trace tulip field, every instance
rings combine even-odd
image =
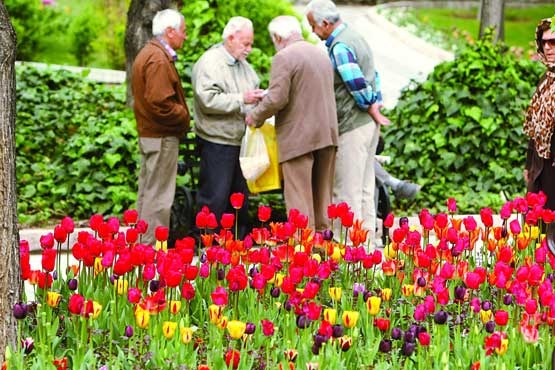
[[[389,232],[385,249],[371,250],[364,223],[354,218],[347,203],[329,205],[328,216],[335,226],[341,225],[340,235],[309,230],[307,217],[292,209],[286,222],[271,223],[271,208],[260,205],[255,229],[243,240],[236,240],[236,214],[225,214],[219,220],[206,207],[197,214],[196,224],[203,232],[198,243],[192,238],[179,239],[173,248],[167,248],[168,228],[156,228],[156,245],[141,244],[141,236],[149,226],[132,209],[124,212],[122,219],[92,215],[88,231],[80,231],[72,246],[67,236],[75,231],[72,219],[67,217],[40,241],[42,257],[40,266],[30,265],[30,246],[23,240],[20,245],[22,279],[33,287],[35,300],[24,300],[13,307],[13,314],[18,320],[18,348],[6,348],[5,369],[448,369],[551,369],[555,326],[555,256],[548,250],[544,232],[547,223],[555,222],[555,212],[544,209],[545,195],[531,193],[506,203],[500,210],[482,209],[479,216],[458,216],[455,200],[449,199],[442,214],[421,210],[417,224],[411,225],[406,217],[390,215],[383,221]],[[236,193],[229,199],[236,210],[243,206],[243,195]],[[62,268],[66,254],[71,255],[78,263]]]

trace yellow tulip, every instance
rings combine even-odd
[[[305,247],[302,245],[296,245],[295,248],[295,253],[304,253],[305,251]]]
[[[343,322],[345,327],[349,328],[353,328],[356,324],[358,320],[360,315],[358,311],[344,311],[342,317]]]
[[[221,316],[221,317],[218,323],[217,324],[218,328],[222,329],[226,329],[227,325],[229,321],[228,317],[226,316]]]
[[[176,314],[180,312],[182,304],[182,302],[181,301],[171,300],[170,303],[170,311],[172,314]]]
[[[137,304],[135,311],[135,317],[137,326],[141,328],[147,328],[149,324],[150,318],[150,312],[147,310],[143,309],[138,305]]]
[[[193,332],[192,328],[188,327],[181,327],[180,330],[181,337],[181,341],[185,344],[187,344],[191,342],[193,336]]]
[[[54,292],[52,291],[48,291],[47,294],[46,300],[47,304],[51,307],[57,307],[61,299],[61,297],[60,293]]]
[[[274,275],[274,277],[268,281],[268,283],[273,284],[278,287],[281,287],[282,283],[283,283],[284,275],[280,273],[278,273]]]
[[[414,289],[414,285],[410,284],[404,284],[401,289],[403,295],[407,297],[409,297],[413,295]]]
[[[323,310],[324,319],[327,321],[332,325],[333,325],[336,323],[337,315],[337,309],[327,308]]]
[[[158,241],[157,239],[155,246],[155,250],[157,251],[161,249],[165,252],[167,251],[167,241]]]
[[[336,262],[338,262],[341,260],[342,256],[342,254],[340,248],[336,246],[336,247],[333,248],[333,251],[331,255],[330,254],[330,258]]]
[[[102,305],[98,302],[97,301],[93,301],[93,311],[91,317],[94,319],[98,318],[102,310]]]
[[[232,320],[227,323],[227,329],[230,335],[233,339],[238,339],[242,337],[246,329],[246,323],[241,321],[236,320]]]
[[[172,321],[165,321],[162,326],[163,334],[167,339],[169,339],[173,338],[174,335],[177,327],[177,323]]]
[[[317,253],[311,255],[312,260],[313,259],[317,261],[315,262],[321,263],[321,258],[320,254],[315,254]]]
[[[383,288],[381,291],[381,297],[383,301],[390,301],[392,294],[392,289],[390,288]]]
[[[328,290],[330,297],[335,301],[339,301],[341,300],[342,292],[342,288],[340,287],[330,287]]]
[[[506,353],[508,348],[508,344],[509,342],[508,338],[503,338],[505,339],[501,339],[501,343],[500,347],[495,349],[496,353],[500,355],[502,355]]]
[[[385,257],[389,260],[395,259],[397,255],[397,251],[393,248],[391,243],[385,247],[383,253]]]
[[[98,257],[94,259],[94,274],[95,276],[104,271],[105,269],[103,265],[102,264],[102,258]]]
[[[484,324],[490,321],[491,321],[491,319],[493,314],[491,310],[485,310],[481,309],[480,312],[480,317],[483,324],[484,322]]]
[[[129,284],[127,280],[120,278],[113,282],[116,286],[118,296],[119,295],[123,295],[127,294],[128,288],[128,284]]]
[[[209,306],[209,314],[210,322],[214,324],[216,324],[219,322],[222,315],[222,307],[221,307],[217,305],[213,304]]]
[[[380,297],[376,296],[370,296],[367,300],[366,302],[368,311],[370,315],[374,316],[376,315],[380,312],[380,308],[382,299]]]

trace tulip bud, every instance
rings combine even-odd
[[[404,334],[405,343],[406,342],[414,342],[415,338],[415,333],[413,331],[409,330],[407,330]]]
[[[132,337],[134,333],[133,327],[131,325],[127,325],[125,329],[125,336],[128,338]]]
[[[307,328],[310,324],[311,320],[305,315],[298,315],[296,321],[297,327],[303,329]]]
[[[415,349],[415,343],[413,342],[404,342],[401,351],[401,353],[404,355],[408,357],[412,355],[414,353]]]
[[[217,270],[217,279],[220,281],[224,279],[225,277],[225,270],[222,268],[221,268]]]
[[[328,241],[332,240],[333,236],[334,235],[332,230],[328,229],[324,230],[323,229],[322,235],[324,240]]]
[[[404,335],[403,330],[398,327],[394,327],[392,330],[391,335],[392,339],[397,340],[401,339],[403,336]]]
[[[511,305],[513,302],[513,296],[510,294],[505,294],[503,298],[503,303],[506,305]]]
[[[466,294],[466,288],[463,286],[457,286],[456,288],[455,286],[454,292],[455,298],[459,300],[463,300]]]
[[[149,287],[151,292],[155,292],[159,290],[160,286],[160,282],[157,280],[151,280],[149,284]]]
[[[245,334],[250,335],[250,334],[254,334],[256,327],[257,326],[253,323],[249,322],[246,323]]]
[[[425,279],[426,278],[420,277],[417,279],[417,283],[419,287],[425,287],[427,283]]]
[[[399,222],[399,227],[404,228],[402,227],[407,226],[409,225],[409,221],[408,217],[404,216],[405,217],[400,217]]]
[[[332,337],[337,338],[342,337],[344,333],[344,329],[342,325],[338,324],[332,326]]]
[[[483,301],[481,306],[484,311],[488,311],[492,309],[492,303],[490,301],[484,300],[486,301]]]
[[[34,348],[34,342],[33,338],[29,337],[26,338],[21,340],[21,344],[25,354],[30,354]]]
[[[279,297],[281,291],[280,288],[276,287],[274,287],[273,289],[272,287],[271,293],[270,291],[271,296],[275,298]]]
[[[313,336],[314,342],[314,343],[319,345],[320,346],[327,341],[328,338],[324,335],[318,333]]]
[[[316,343],[315,342],[311,348],[311,350],[314,355],[318,355],[321,347],[321,344]]]

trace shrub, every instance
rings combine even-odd
[[[125,91],[123,86],[112,87],[88,81],[81,75],[62,70],[41,70],[23,66],[17,68],[16,168],[18,183],[18,205],[21,224],[33,223],[47,220],[52,217],[70,215],[78,219],[95,212],[116,214],[134,204],[136,194],[136,172],[138,160],[135,124],[132,113],[125,107]]]
[[[39,51],[44,49],[44,45],[41,41],[44,36],[58,28],[65,28],[63,25],[63,20],[58,9],[54,7],[42,5],[41,0],[5,0],[4,2],[17,35],[17,56],[18,60],[34,60],[33,56]]]
[[[424,82],[418,83],[413,81],[402,93],[398,105],[389,113],[395,124],[385,129],[386,152],[395,159],[389,167],[392,173],[402,178],[408,178],[425,186],[417,199],[420,206],[433,208],[450,196],[456,197],[461,209],[469,213],[477,211],[478,204],[482,207],[498,207],[504,199],[524,192],[525,188],[522,176],[527,141],[522,132],[524,113],[543,69],[540,63],[514,58],[503,45],[495,45],[487,38],[465,48],[453,61],[439,64]],[[401,207],[410,207],[410,203],[401,203]]]

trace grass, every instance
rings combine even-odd
[[[464,9],[424,8],[407,9],[402,15],[396,10],[390,9],[385,14],[391,21],[407,28],[421,37],[431,28],[441,35],[429,35],[425,37],[434,42],[440,42],[445,49],[453,41],[453,37],[465,36],[476,40],[480,29],[480,22],[478,18],[478,8]],[[534,31],[538,22],[543,18],[553,17],[554,11],[553,5],[538,5],[524,8],[505,8],[505,43],[509,46],[520,48],[525,52],[531,52],[535,49],[534,40]]]

